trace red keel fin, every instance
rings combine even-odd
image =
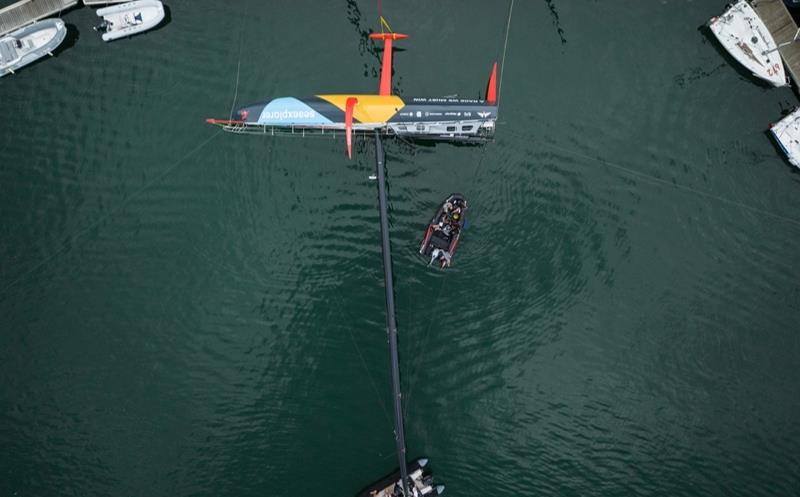
[[[493,65],[492,71],[487,85],[486,98],[487,103],[491,105],[496,105],[497,101],[497,61]]]
[[[384,51],[383,53],[379,94],[383,96],[391,95],[392,58],[393,48],[393,40],[405,39],[409,36],[405,34],[395,33],[372,33],[368,36],[372,39],[380,39],[384,40]]]

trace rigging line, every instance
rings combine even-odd
[[[666,180],[643,172],[637,171],[611,161],[597,157],[592,157],[573,150],[539,140],[534,139],[540,143],[553,149],[559,150],[577,157],[592,161],[598,162],[607,166],[627,173],[638,177],[644,180],[665,185],[710,199],[731,205],[737,206],[743,209],[777,219],[782,220],[800,227],[800,220],[738,201],[726,198],[709,192]]]
[[[395,133],[395,134],[388,136],[392,136],[398,139],[402,142],[410,147],[415,155],[416,155],[417,150],[419,147],[410,141],[406,139],[400,135]]]
[[[164,169],[159,175],[141,187],[132,194],[127,197],[118,205],[87,226],[71,234],[67,238],[56,251],[45,257],[33,267],[25,271],[13,280],[3,288],[2,293],[6,293],[11,288],[28,276],[36,271],[60,254],[70,245],[83,235],[94,229],[128,205],[132,200],[140,195],[160,181],[164,178],[187,159],[203,148],[220,134],[223,131],[220,129],[172,164]]]
[[[380,16],[380,20],[382,33],[384,32],[384,27],[391,33],[393,33],[393,30],[383,16]]]
[[[486,145],[485,145],[480,148],[482,148],[479,160],[478,160],[471,176],[471,177],[476,178],[480,168],[482,164],[486,154]]]
[[[435,311],[433,316],[429,319],[422,337],[421,346],[419,349],[419,353],[412,355],[412,358],[417,359],[413,370],[409,372],[407,381],[408,391],[404,397],[405,403],[405,412],[404,416],[407,417],[410,403],[411,394],[413,390],[412,374],[417,372],[422,361],[421,359],[427,347],[431,333],[430,332],[433,321],[439,316]],[[443,275],[436,296],[433,301],[434,309],[440,298],[447,279],[446,275]]]
[[[366,362],[365,358],[357,341],[351,330],[350,326],[346,326],[352,342],[355,347],[373,390],[376,395],[376,398],[383,411],[386,418],[391,426],[392,422],[385,405],[381,399],[381,395],[378,389],[372,374]],[[345,317],[345,322],[354,323],[357,322],[350,313],[345,310],[344,303],[337,291],[331,294],[338,300],[337,310],[341,315]]]
[[[240,30],[240,37],[238,51],[238,57],[236,77],[235,84],[235,90],[232,103],[231,108],[229,115],[229,119],[233,120],[233,113],[238,95],[239,80],[240,76],[241,57],[243,42],[244,30]],[[245,19],[250,11],[245,10]]]
[[[391,425],[392,422],[385,405],[381,398],[380,393],[369,369],[364,356],[349,326],[346,326],[349,335],[355,347],[361,361],[361,363],[367,373],[368,378],[376,397],[376,399],[381,408],[388,423]]]
[[[503,76],[505,65],[506,54],[511,21],[514,2],[514,0],[511,0],[509,8],[506,30],[505,38],[502,56],[501,61],[501,70],[498,85],[497,99],[498,101],[498,112],[499,110],[500,99],[502,98],[502,88]]]
[[[235,90],[229,115],[229,119],[233,121],[233,114],[236,103],[238,96],[238,90],[240,73],[241,57],[240,57],[237,64],[236,80],[235,85]]]

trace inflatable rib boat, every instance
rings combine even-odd
[[[465,222],[465,215],[467,208],[467,202],[461,194],[453,193],[441,205],[432,219],[427,228],[419,250],[422,256],[430,259],[429,265],[438,262],[441,268],[449,267],[453,256],[457,248]]]
[[[97,15],[103,18],[103,22],[94,29],[102,33],[102,39],[107,42],[137,34],[154,28],[164,19],[165,13],[162,2],[156,0],[138,0],[130,2],[98,9]]]

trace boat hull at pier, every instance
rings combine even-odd
[[[712,18],[708,25],[710,30],[728,53],[756,77],[776,87],[787,86],[788,82],[783,62],[776,43],[771,33],[765,24],[748,2],[744,0],[740,0],[728,8],[721,16]]]
[[[23,67],[32,63],[46,55],[50,55],[64,41],[66,34],[66,27],[62,19],[47,19],[42,21],[35,22],[0,38],[0,77],[13,73]]]

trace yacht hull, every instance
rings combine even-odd
[[[776,87],[786,86],[788,84],[784,65],[774,39],[764,23],[746,0],[739,0],[728,8],[722,15],[711,19],[708,25],[711,31],[726,51],[756,77]]]
[[[788,161],[795,167],[800,168],[800,108],[798,108],[775,124],[771,126],[770,133],[783,151]]]

